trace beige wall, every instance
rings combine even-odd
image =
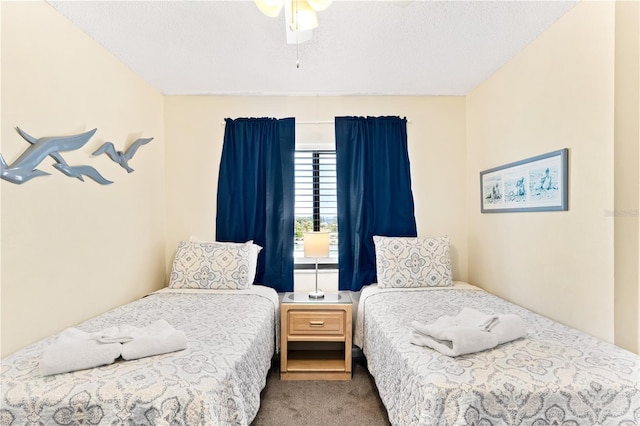
[[[581,2],[510,62],[467,96],[468,140],[467,160],[469,216],[469,273],[470,281],[535,311],[609,341],[614,341],[617,308],[614,281],[614,133],[615,2]],[[569,148],[569,212],[480,214],[478,174],[481,170],[565,147]],[[629,323],[627,334],[636,333],[635,324]]]
[[[638,160],[640,140],[640,86],[638,80],[640,73],[640,2],[618,2],[616,6],[615,53],[615,137],[614,150],[615,156],[614,189],[615,193],[614,210],[614,237],[615,317],[615,342],[621,346],[640,352],[640,340],[637,336],[640,332],[639,287],[640,279],[638,262],[640,222],[639,211],[640,164]]]
[[[167,211],[167,248],[168,270],[178,242],[191,236],[213,239],[215,234],[216,199],[218,170],[224,132],[224,118],[253,117],[267,116],[281,118],[293,116],[299,121],[332,121],[336,115],[405,115],[410,122],[407,126],[409,150],[418,234],[422,236],[448,234],[452,242],[452,260],[455,279],[467,279],[467,245],[465,184],[465,102],[463,97],[203,97],[186,97],[172,96],[166,98],[165,111],[166,135]],[[324,273],[319,280],[325,290],[338,289],[335,274]],[[306,288],[310,280],[315,286],[315,276],[302,275],[296,278],[296,289]],[[318,124],[318,132],[323,133],[322,127],[333,124]]]
[[[96,128],[97,132],[82,149],[62,154],[69,164],[90,164],[115,183],[103,187],[88,178],[83,182],[63,175],[52,167],[52,158],[44,159],[39,168],[52,174],[18,185],[1,180],[1,339],[3,356],[27,344],[161,287],[164,281],[165,217],[163,97],[44,2],[0,2],[2,53],[1,76],[1,153],[9,164],[29,146],[15,131],[16,125],[36,137],[68,135]],[[129,174],[105,156],[92,157],[91,153],[107,140],[121,149],[138,137],[155,137],[151,143],[141,148],[130,163],[136,172]]]

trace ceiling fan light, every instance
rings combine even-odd
[[[291,27],[291,31],[306,31],[318,27],[317,15],[306,0],[293,0],[292,22]]]
[[[270,17],[274,17],[278,16],[284,4],[284,0],[255,0],[255,3],[261,12]]]
[[[316,11],[320,11],[324,10],[329,7],[329,6],[332,2],[332,0],[307,0],[308,4]]]

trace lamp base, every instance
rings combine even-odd
[[[324,292],[320,291],[321,290],[317,290],[309,293],[309,298],[314,299],[320,299],[324,298]]]

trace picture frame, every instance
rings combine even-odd
[[[551,211],[568,211],[568,148],[558,150],[504,165],[480,172],[481,213],[528,212]]]

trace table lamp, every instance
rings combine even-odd
[[[329,232],[309,232],[304,234],[304,257],[309,258],[315,258],[316,279],[315,280],[315,291],[309,293],[309,298],[314,299],[319,299],[324,298],[324,293],[320,290],[318,290],[318,258],[325,258],[329,256]]]

